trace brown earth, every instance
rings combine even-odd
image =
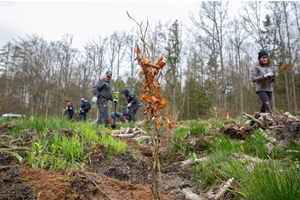
[[[89,179],[82,170],[60,170],[56,172],[38,168],[28,168],[25,163],[21,167],[12,154],[0,153],[0,176],[1,180],[0,187],[0,199],[29,199],[50,200],[66,199],[70,200],[81,199],[108,199]],[[113,154],[108,154],[103,146],[96,145],[84,168],[89,176],[98,186],[103,191],[112,199],[130,199],[134,200],[153,199],[152,188],[152,157],[151,142],[145,145],[141,145],[133,139],[118,138],[126,141],[129,153],[125,155]],[[186,199],[182,193],[176,192],[175,187],[181,188],[188,187],[195,185],[185,169],[179,165],[182,156],[175,156],[168,165],[162,165],[162,199]],[[161,157],[165,156],[161,150]],[[70,132],[64,131],[65,134]]]

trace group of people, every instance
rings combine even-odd
[[[86,121],[86,116],[87,112],[91,109],[91,105],[90,105],[89,101],[84,99],[84,96],[82,96],[81,99],[81,106],[79,106],[79,116],[77,117],[77,121],[81,120]],[[68,101],[67,100],[68,104],[68,105],[65,110],[67,110],[68,114],[68,120],[71,121],[72,121],[72,116],[73,118],[74,112],[73,106],[70,101],[69,99]]]
[[[113,98],[111,91],[110,83],[109,82],[112,76],[112,71],[108,71],[104,74],[104,78],[100,79],[94,86],[92,90],[93,96],[92,100],[91,101],[92,103],[96,103],[100,114],[100,116],[96,122],[98,124],[104,124],[105,127],[107,127],[109,119],[108,110],[108,100],[109,100],[113,101],[116,105],[118,102],[118,100]],[[124,94],[128,102],[127,107],[123,112],[123,116],[126,116],[126,118],[129,122],[131,121],[135,122],[135,115],[137,111],[140,106],[140,102],[138,98],[134,93],[129,91],[129,90],[125,88],[121,90],[123,95]],[[111,113],[112,118],[116,121],[117,121],[117,116],[121,118],[122,122],[126,122],[125,121],[120,113],[115,111]]]
[[[258,54],[258,64],[251,67],[251,81],[255,83],[256,87],[256,92],[262,103],[260,111],[263,113],[267,111],[272,112],[267,108],[266,102],[268,102],[270,106],[270,109],[272,109],[271,101],[273,92],[273,82],[278,75],[272,68],[274,64],[272,60],[266,51],[260,51]],[[92,90],[93,96],[91,102],[96,103],[100,114],[100,116],[96,122],[98,124],[104,124],[106,128],[109,120],[108,109],[108,100],[110,100],[117,104],[118,100],[113,98],[111,91],[110,83],[109,82],[112,76],[112,71],[107,71],[104,76],[104,78],[100,79],[94,86]],[[124,117],[130,121],[135,122],[135,115],[140,106],[140,102],[138,98],[134,93],[129,91],[127,88],[122,89],[122,94],[124,94],[128,102],[127,107],[122,114],[118,112],[111,112],[111,116],[116,123],[118,116],[123,123],[125,123]],[[82,105],[79,108],[79,117],[76,119],[81,121],[82,117],[85,122],[86,120],[86,114],[91,108],[89,103],[82,95],[81,100]],[[68,106],[66,109],[69,115],[69,120],[71,120],[74,113],[72,104],[68,100]]]

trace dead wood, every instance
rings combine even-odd
[[[185,195],[186,200],[202,200],[206,199],[194,193],[187,188],[182,189],[182,190],[178,187],[176,185],[176,189]]]
[[[131,138],[137,141],[145,140],[153,138],[150,136],[141,136],[136,138]]]
[[[192,163],[199,162],[205,162],[209,159],[206,157],[202,157],[204,158],[197,159],[189,158],[188,160],[182,161],[182,162],[181,166],[184,167],[189,167]]]
[[[116,137],[127,137],[131,138],[135,136],[135,135],[140,133],[142,131],[138,131],[133,133],[127,134],[111,134],[111,136]]]
[[[244,154],[233,153],[234,156],[236,157],[240,157],[246,160],[248,160],[254,163],[257,163],[268,162],[271,160],[264,160],[257,158],[252,157]]]
[[[0,145],[0,148],[4,148],[2,149],[0,149],[0,151],[15,151],[13,150],[23,151],[38,152],[37,150],[27,148],[23,147],[12,146]],[[39,153],[54,155],[60,156],[64,156],[63,154],[59,154],[48,152],[41,152]]]
[[[242,115],[246,116],[246,117],[255,122],[258,124],[259,124],[260,127],[265,128],[265,124],[261,121],[244,112],[243,111]]]
[[[214,199],[216,200],[220,199],[226,192],[228,187],[229,188],[230,187],[234,180],[234,176],[233,178],[229,179],[225,184],[215,196]]]
[[[0,166],[0,172],[2,170],[6,170],[10,169],[10,166]]]

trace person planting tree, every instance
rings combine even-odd
[[[136,95],[132,92],[128,91],[125,87],[123,90],[122,88],[122,93],[124,94],[126,98],[128,103],[127,107],[128,111],[128,119],[129,123],[131,121],[135,122],[136,121],[135,116],[136,113],[140,106],[140,102]]]
[[[273,60],[269,58],[269,56],[266,51],[260,51],[258,54],[258,64],[255,65],[251,67],[251,82],[255,82],[256,88],[256,92],[258,96],[262,102],[262,105],[260,111],[262,113],[266,112],[267,107],[266,102],[268,102],[270,106],[271,111],[268,112],[272,112],[272,106],[271,102],[273,91],[273,82],[278,75],[278,72],[274,72],[272,66],[274,65]]]
[[[99,80],[92,89],[93,97],[91,101],[92,103],[96,103],[98,107],[100,114],[100,116],[97,121],[97,124],[104,124],[106,128],[107,127],[109,119],[108,110],[108,100],[110,100],[117,104],[118,102],[118,100],[113,98],[111,94],[111,89],[109,81],[111,79],[112,73],[111,71],[107,71],[104,76],[104,78]]]
[[[121,113],[117,112],[113,111],[115,112],[111,112],[111,116],[114,120],[114,123],[118,122],[117,121],[118,116],[119,117],[124,125],[125,121],[123,118]]]

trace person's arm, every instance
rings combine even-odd
[[[251,80],[252,82],[256,82],[265,77],[262,75],[263,76],[258,76],[258,70],[256,66],[252,66],[254,67],[251,67],[251,72],[250,70],[251,74]]]
[[[98,91],[101,90],[104,85],[104,82],[101,78],[95,85],[92,89],[93,96],[96,97],[98,96]]]

